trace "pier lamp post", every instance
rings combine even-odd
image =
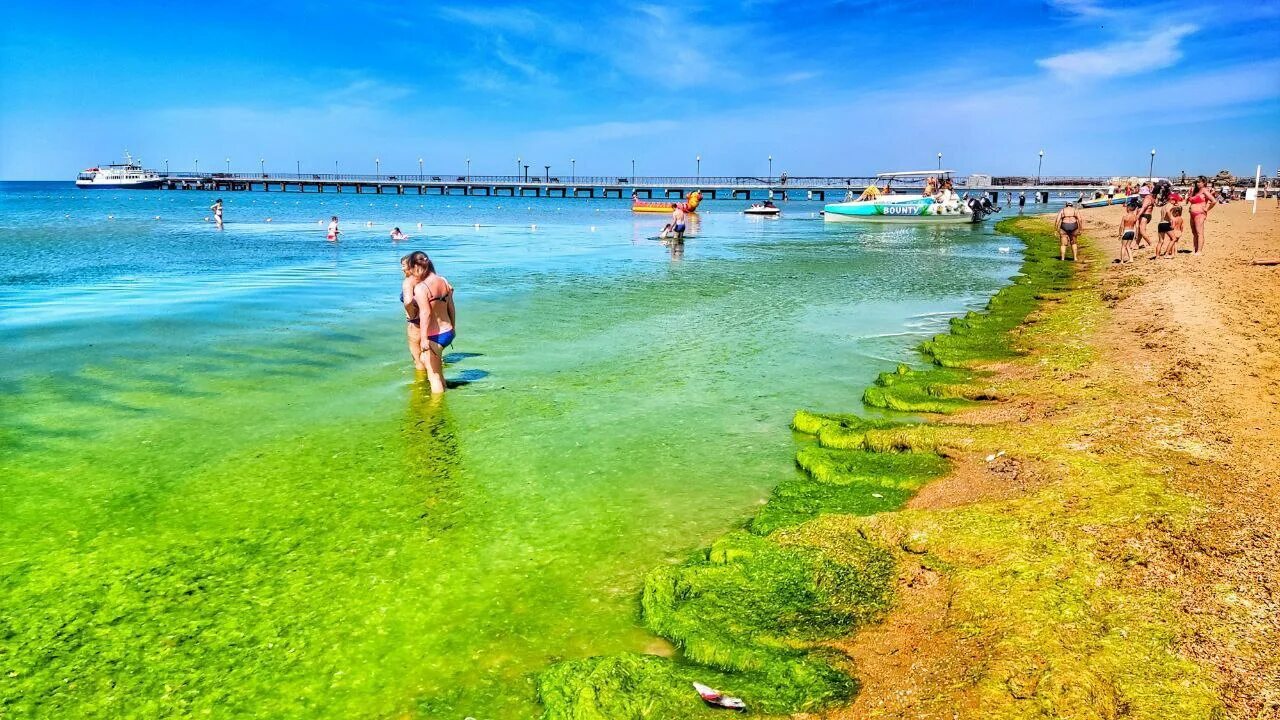
[[[571,158],[571,182],[576,183],[576,159]]]
[[[265,175],[265,160],[264,158],[260,158],[260,173],[264,175]]]
[[[1044,154],[1044,150],[1039,150],[1039,160],[1036,179],[1036,183],[1038,186],[1041,182],[1041,176],[1042,166]]]
[[[549,171],[550,165],[544,165],[544,173],[545,181],[549,184],[550,180],[549,175]]]
[[[523,180],[526,184],[528,181],[528,171],[530,166],[526,163],[523,167]]]
[[[636,172],[635,167],[636,162],[634,158],[631,161],[631,181],[634,185]]]
[[[943,153],[939,152],[937,155],[938,169],[940,172],[941,166],[941,160],[942,162]]]
[[[335,178],[339,173],[339,164],[338,160],[334,160],[335,170]]]
[[[424,160],[420,157],[418,160],[419,168],[419,179],[421,180],[424,174],[423,171],[423,164]]]
[[[229,157],[225,159],[226,167],[226,171],[229,175],[230,169],[229,165],[230,161]]]
[[[169,160],[165,159],[165,168],[166,176],[169,172]]]
[[[772,184],[772,162],[773,158],[770,154],[768,157],[768,184]]]
[[[696,178],[700,184],[700,168],[701,156],[697,155],[695,159],[696,161]]]
[[[301,173],[300,168],[300,160],[296,160],[296,174],[300,177]]]
[[[515,178],[517,182],[520,180],[522,163],[522,158],[518,156],[517,158],[516,171]]]
[[[199,175],[198,174],[198,159],[195,159],[194,163],[195,167],[195,174]]]
[[[1149,167],[1148,180],[1151,180],[1153,176],[1154,158],[1156,155],[1156,150],[1153,148],[1150,152],[1150,160]]]
[[[466,165],[466,181],[469,182],[470,180],[470,169],[471,159],[467,157],[465,161]]]
[[[375,157],[375,172],[377,179],[380,179],[380,158]]]

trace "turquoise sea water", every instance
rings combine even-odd
[[[213,193],[79,190],[65,183],[0,184],[0,559],[0,714],[44,717],[111,716],[527,718],[538,714],[531,676],[555,660],[628,650],[669,651],[638,625],[636,596],[645,572],[740,524],[793,468],[795,442],[786,428],[793,409],[849,410],[877,372],[915,358],[910,348],[955,315],[982,304],[1018,267],[1018,244],[982,228],[872,228],[822,223],[819,203],[790,202],[779,220],[742,217],[742,201],[707,201],[681,256],[654,240],[664,216],[632,216],[625,201],[333,194],[225,193],[226,230],[205,221]],[[445,375],[458,386],[442,400],[430,398],[414,375],[405,345],[398,257],[423,248],[456,287],[460,327]],[[341,216],[343,241],[325,243],[322,220]],[[414,237],[395,245],[387,237],[395,224]]]

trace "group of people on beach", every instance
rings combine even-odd
[[[1195,180],[1185,199],[1176,194],[1169,182],[1161,181],[1153,185],[1145,183],[1138,189],[1137,196],[1127,202],[1119,230],[1121,243],[1120,262],[1132,262],[1135,250],[1152,247],[1154,254],[1150,259],[1172,259],[1177,251],[1177,246],[1188,223],[1183,211],[1185,206],[1192,235],[1192,255],[1201,255],[1204,247],[1207,215],[1219,203],[1207,178],[1202,176]],[[1157,237],[1153,244],[1149,228],[1155,221]]]
[[[1168,181],[1146,182],[1135,188],[1126,188],[1134,196],[1127,201],[1118,231],[1120,243],[1120,256],[1117,262],[1126,263],[1133,261],[1135,251],[1151,246],[1153,254],[1150,259],[1171,259],[1176,255],[1178,245],[1189,223],[1192,235],[1192,254],[1198,256],[1204,249],[1207,215],[1219,202],[1207,177],[1201,176],[1195,180],[1186,197],[1179,194]],[[1075,202],[1069,202],[1058,212],[1055,224],[1060,240],[1060,259],[1065,260],[1066,250],[1070,245],[1073,262],[1077,258],[1077,237],[1084,225]],[[1149,228],[1155,222],[1156,236],[1154,242]]]
[[[413,251],[400,259],[403,278],[400,297],[406,316],[408,348],[416,370],[425,371],[433,394],[444,393],[446,388],[443,372],[443,351],[453,343],[456,331],[456,308],[454,302],[454,289],[447,279],[437,273],[429,256],[424,251]]]

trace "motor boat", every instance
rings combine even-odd
[[[948,170],[879,173],[876,177],[877,181],[884,180],[884,189],[880,190],[877,182],[867,187],[860,197],[825,205],[823,215],[825,222],[836,222],[939,224],[962,224],[979,222],[995,209],[989,201],[957,196],[953,190],[943,190],[931,195],[924,194],[922,190],[910,189],[905,192],[896,192],[891,188],[894,181],[921,181],[930,176],[938,178],[939,185],[953,174]]]
[[[1097,198],[1084,200],[1080,204],[1082,208],[1094,208],[1103,207],[1111,205],[1118,205],[1127,203],[1131,199],[1139,199],[1139,195],[1135,194],[1131,195],[1125,194],[1115,194],[1110,196],[1106,195]]]
[[[124,162],[89,168],[78,174],[75,186],[85,189],[153,189],[159,187],[165,179],[156,171],[144,169],[140,160],[135,160],[126,149],[124,156]]]
[[[743,210],[743,214],[759,216],[771,216],[775,217],[780,215],[781,209],[774,205],[772,201],[758,202]]]

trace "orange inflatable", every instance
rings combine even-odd
[[[671,213],[673,205],[677,205],[687,212],[695,212],[701,200],[701,190],[694,190],[684,202],[674,203],[667,201],[650,201],[633,200],[632,212],[661,213]]]

